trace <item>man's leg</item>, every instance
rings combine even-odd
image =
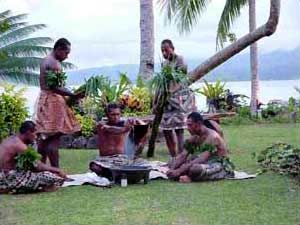
[[[60,136],[61,135],[57,134],[53,136],[52,136],[50,140],[49,139],[48,150],[48,155],[50,162],[51,166],[59,168],[59,152]]]
[[[183,151],[184,145],[184,129],[176,129],[175,132],[176,132],[177,140],[177,149],[178,153],[181,153]]]
[[[42,158],[41,156],[41,162],[46,163],[48,155],[48,148],[47,150],[48,144],[48,138],[44,140],[40,139],[38,141],[38,153],[41,154]]]
[[[175,137],[174,139],[173,131],[171,130],[164,130],[163,132],[165,137],[167,146],[170,154],[172,157],[176,157],[176,146]]]

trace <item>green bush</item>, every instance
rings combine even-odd
[[[25,104],[26,100],[23,96],[25,89],[15,90],[15,86],[13,85],[4,85],[4,90],[0,96],[0,141],[12,134],[18,132],[20,126],[28,116],[29,114],[28,110]]]
[[[96,123],[94,119],[91,116],[87,115],[82,116],[82,115],[77,114],[76,117],[76,119],[80,122],[81,126],[81,134],[86,137],[91,137],[94,133]]]
[[[281,174],[286,174],[299,177],[300,173],[300,149],[293,146],[289,144],[283,143],[276,143],[272,145],[261,151],[257,157],[257,161],[264,171],[269,170],[271,170],[277,172]]]

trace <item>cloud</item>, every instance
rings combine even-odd
[[[5,3],[1,6],[4,9],[14,9],[17,13],[24,12],[30,13],[29,23],[46,23],[49,27],[36,35],[49,36],[55,39],[62,37],[68,38],[72,43],[72,50],[69,60],[75,63],[79,68],[103,66],[108,64],[129,63],[139,63],[139,57],[140,38],[139,27],[139,0],[111,0],[107,1],[91,0],[86,1],[80,0],[1,0]],[[187,35],[179,35],[175,26],[166,26],[164,22],[164,16],[156,4],[155,9],[155,53],[156,61],[160,61],[160,41],[165,38],[169,38],[173,40],[175,44],[176,50],[187,58],[203,58],[208,57],[215,53],[215,41],[217,25],[225,2],[225,0],[218,0],[211,3],[191,33]],[[300,16],[298,12],[300,11],[300,2],[297,0],[285,0],[281,6],[282,7],[279,26],[275,34],[258,42],[260,52],[272,51],[278,49],[291,49],[299,46],[300,34]],[[248,33],[248,9],[246,6],[240,17],[236,21],[232,30],[239,37]],[[269,15],[269,1],[257,1],[257,24],[260,25],[266,22]]]

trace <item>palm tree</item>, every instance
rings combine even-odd
[[[12,15],[10,9],[1,13],[0,14],[0,80],[18,83],[23,83],[31,85],[38,85],[39,81],[39,74],[35,71],[39,68],[41,61],[40,57],[45,56],[52,49],[43,45],[53,41],[48,37],[35,37],[27,38],[34,32],[45,28],[45,24],[28,25],[24,20],[28,14]]]
[[[249,31],[251,32],[256,29],[256,0],[227,0],[221,17],[219,22],[217,34],[217,47],[223,47],[224,42],[226,41],[227,35],[234,20],[240,15],[240,11],[245,5],[249,4]],[[258,95],[259,87],[258,64],[258,49],[256,41],[250,47],[250,54],[251,76],[251,100],[250,104],[251,108],[251,114],[256,116],[257,109]]]
[[[270,0],[270,13],[268,21],[262,26],[247,34],[225,48],[221,50],[198,66],[193,70],[188,73],[190,82],[191,84],[199,80],[209,72],[246,48],[260,39],[273,34],[276,30],[278,24],[280,11],[280,0]],[[181,32],[190,31],[193,26],[210,1],[208,0],[160,0],[162,6],[166,11],[167,18],[171,21],[175,22]],[[154,134],[153,136],[158,135]]]
[[[151,0],[140,0],[140,64],[139,73],[142,77],[143,79],[148,80],[151,78],[154,72],[154,20],[153,5],[153,1]]]

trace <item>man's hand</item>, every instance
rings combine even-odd
[[[136,120],[131,118],[127,120],[125,124],[125,127],[129,129],[130,129],[134,126],[135,122],[135,121]]]
[[[63,170],[59,169],[58,170],[57,172],[56,172],[58,176],[63,177],[61,178],[67,179],[67,175]]]

